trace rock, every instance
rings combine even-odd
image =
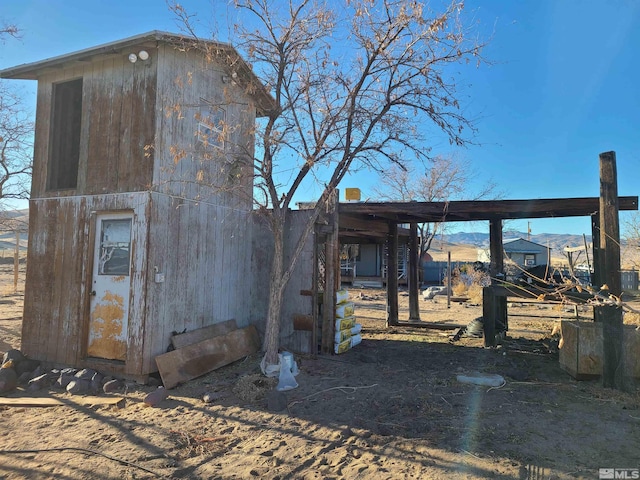
[[[145,405],[152,406],[156,406],[161,402],[168,397],[168,390],[161,386],[154,391],[150,393],[145,397],[143,401]]]
[[[98,380],[94,378],[94,379],[90,380],[89,383],[89,391],[90,393],[95,395],[100,393],[103,391],[102,386],[101,380]]]
[[[90,381],[97,372],[95,370],[89,369],[82,369],[75,374],[75,378],[83,380],[87,380]]]
[[[65,373],[61,372],[59,377],[54,385],[58,388],[65,389],[71,381],[75,379],[74,375],[73,374]]]
[[[56,376],[53,372],[49,372],[40,375],[36,377],[29,380],[28,385],[29,390],[39,390],[43,388],[47,388],[51,386],[56,380]]]
[[[5,365],[12,365],[12,361],[8,361],[10,362],[5,362],[0,370],[0,393],[4,393],[9,392],[15,389],[18,383],[18,378],[16,373],[13,367]]]
[[[24,356],[20,350],[14,349],[9,349],[3,356],[2,365],[3,365],[9,361],[12,360],[14,361],[14,368],[19,363],[24,360]]]
[[[203,395],[202,399],[204,403],[211,403],[220,398],[220,393],[215,393],[207,392]]]
[[[26,373],[31,374],[34,370],[40,366],[40,361],[28,358],[25,357],[16,367],[16,373],[20,376]]]
[[[90,386],[91,380],[87,379],[76,378],[69,383],[66,388],[66,391],[74,395],[80,394],[84,394],[88,393]]]
[[[91,379],[90,384],[90,389],[91,393],[96,394],[102,391],[102,390],[104,375],[98,372],[96,372]]]
[[[31,378],[31,372],[23,372],[18,378],[18,384],[21,385],[27,385],[29,381]]]
[[[38,365],[31,373],[31,379],[35,378],[45,373],[43,368],[42,365]]]
[[[112,393],[121,389],[122,389],[123,385],[124,385],[122,381],[117,379],[113,379],[104,383],[103,388],[104,393]]]

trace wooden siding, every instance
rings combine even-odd
[[[153,167],[153,149],[144,149],[148,145],[153,146],[155,131],[156,65],[157,53],[152,51],[152,61],[131,64],[124,55],[110,56],[39,77],[32,190],[32,198],[73,195],[141,191],[149,188]],[[47,191],[47,164],[49,156],[52,84],[77,78],[83,78],[83,104],[78,185],[75,190]]]
[[[280,335],[281,345],[285,348],[292,348],[299,345],[299,340],[294,332],[293,323],[294,315],[312,315],[312,297],[308,295],[301,295],[302,291],[312,292],[313,287],[314,265],[314,248],[315,236],[311,234],[300,257],[290,280],[285,289],[284,299],[281,314],[282,318]],[[273,250],[273,237],[263,217],[256,213],[254,217],[254,223],[252,271],[253,282],[250,296],[251,300],[251,322],[263,333],[265,328],[269,294],[269,281]],[[300,236],[311,210],[290,211],[288,224],[285,233],[285,257],[294,248],[294,244]]]
[[[79,365],[86,355],[87,328],[95,229],[95,212],[132,211],[134,215],[132,234],[132,257],[129,338],[126,366],[121,373],[139,374],[141,369],[142,332],[146,297],[138,292],[143,292],[147,274],[145,245],[147,236],[148,194],[125,194],[118,195],[87,197],[68,197],[57,199],[35,199],[30,202],[30,231],[21,350],[30,357],[55,364],[68,365]]]
[[[220,65],[206,61],[196,52],[183,52],[175,50],[171,45],[162,45],[160,49],[158,72],[158,95],[156,117],[157,128],[155,150],[156,161],[153,176],[154,190],[186,198],[211,201],[217,204],[246,209],[252,209],[253,172],[252,167],[255,115],[255,104],[240,88],[229,81],[223,83],[223,77],[230,79],[230,72]],[[225,110],[228,133],[223,151],[212,146],[204,147],[197,137],[198,127],[198,116],[202,107],[219,106]],[[239,166],[240,176],[230,183],[229,178]]]
[[[149,237],[149,279],[147,287],[148,306],[147,337],[142,354],[145,371],[156,371],[154,357],[166,351],[173,332],[191,331],[235,318],[239,328],[249,325],[251,272],[250,258],[251,240],[251,215],[249,211],[183,200],[163,194],[153,193]],[[156,283],[153,278],[156,267],[158,272],[164,274],[164,282]]]
[[[31,242],[25,302],[23,350],[34,358],[61,365],[85,365],[121,375],[142,376],[157,370],[154,357],[166,351],[173,332],[190,331],[234,318],[240,328],[249,324],[251,311],[252,181],[253,130],[256,106],[240,87],[221,79],[231,75],[220,66],[205,63],[197,52],[182,52],[162,43],[157,49],[146,46],[152,57],[148,62],[129,63],[125,54],[110,55],[39,76],[35,157],[31,207]],[[123,363],[86,359],[87,332],[96,214],[105,211],[133,211],[132,280],[127,355]],[[76,190],[46,191],[52,84],[56,82],[83,77],[83,108],[78,185]],[[196,141],[197,113],[202,105],[224,105],[230,129],[223,155],[203,158],[203,146]],[[186,154],[175,162],[177,150]]]

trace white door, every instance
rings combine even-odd
[[[131,242],[132,213],[122,213],[120,214],[98,214],[97,219],[93,270],[88,345],[87,356],[126,361],[130,288]]]

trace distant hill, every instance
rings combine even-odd
[[[12,251],[15,249],[16,231],[20,232],[20,250],[26,250],[28,239],[28,209],[22,210],[0,210],[0,251],[3,258],[7,251]]]
[[[506,231],[502,233],[504,241],[521,238],[542,245],[550,247],[556,254],[562,254],[564,247],[584,247],[584,239],[582,235],[560,234],[555,234],[545,233],[532,235],[528,239],[526,233],[515,231]],[[472,245],[482,248],[488,248],[489,244],[489,234],[478,232],[458,232],[460,233],[447,234],[437,237],[446,243],[455,244],[463,244]],[[591,235],[587,235],[586,240],[589,245],[591,242]]]

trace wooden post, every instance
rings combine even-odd
[[[389,223],[388,243],[387,274],[387,317],[386,326],[397,325],[399,320],[398,309],[398,278],[397,273],[398,267],[397,263],[398,251],[398,245],[397,224],[393,222]]]
[[[483,288],[483,320],[484,342],[484,347],[492,347],[496,345],[495,332],[495,320],[497,312],[496,303],[496,297],[494,293],[494,289],[491,285]]]
[[[447,253],[447,308],[450,308],[451,301],[452,287],[451,282],[452,284],[451,262],[451,253],[449,250]]]
[[[408,279],[409,287],[409,321],[420,321],[419,302],[419,289],[418,266],[419,261],[417,223],[410,223],[410,243],[409,248],[410,252],[409,263],[409,275]]]
[[[318,240],[319,237],[318,232],[318,225],[316,224],[314,235],[313,268],[314,273],[312,281],[312,321],[313,325],[311,345],[311,354],[315,356],[318,352],[318,337],[320,332],[318,330],[323,324],[319,323],[320,313],[322,304],[320,303],[319,294],[319,268],[318,264],[319,260],[319,256],[318,251],[321,245]]]
[[[603,285],[602,268],[600,256],[600,222],[599,211],[598,213],[591,215],[592,241],[592,251],[593,273],[591,276],[591,282],[594,288],[598,289]],[[596,308],[593,308],[594,322],[601,322],[600,314],[600,310]]]
[[[332,232],[328,233],[325,245],[325,286],[323,296],[323,317],[321,347],[323,353],[333,353],[335,330],[336,308],[336,293],[340,279],[339,236],[338,226],[337,199],[337,191],[328,201],[328,217]]]
[[[506,330],[507,326],[507,306],[506,297],[498,296],[494,295],[494,290],[490,287],[483,288],[483,326],[485,341],[485,346],[495,346],[496,342],[496,324],[499,324],[501,331]],[[489,271],[492,285],[497,284],[500,280],[504,280],[503,240],[502,237],[502,219],[491,219],[490,224],[490,267]]]
[[[599,214],[600,226],[600,233],[599,237],[600,247],[599,261],[601,269],[601,278],[608,287],[609,293],[619,298],[621,294],[620,255],[620,241],[619,226],[616,157],[614,152],[600,153],[600,210]],[[625,376],[623,358],[623,320],[621,307],[612,305],[598,307],[598,315],[603,325],[603,386],[618,389],[624,389]]]
[[[502,219],[491,219],[490,224],[490,275],[492,279],[492,283],[494,283],[496,279],[504,276],[503,244],[502,231]]]
[[[19,267],[19,249],[20,235],[19,231],[16,231],[16,240],[14,254],[14,293],[17,293],[18,289]]]

